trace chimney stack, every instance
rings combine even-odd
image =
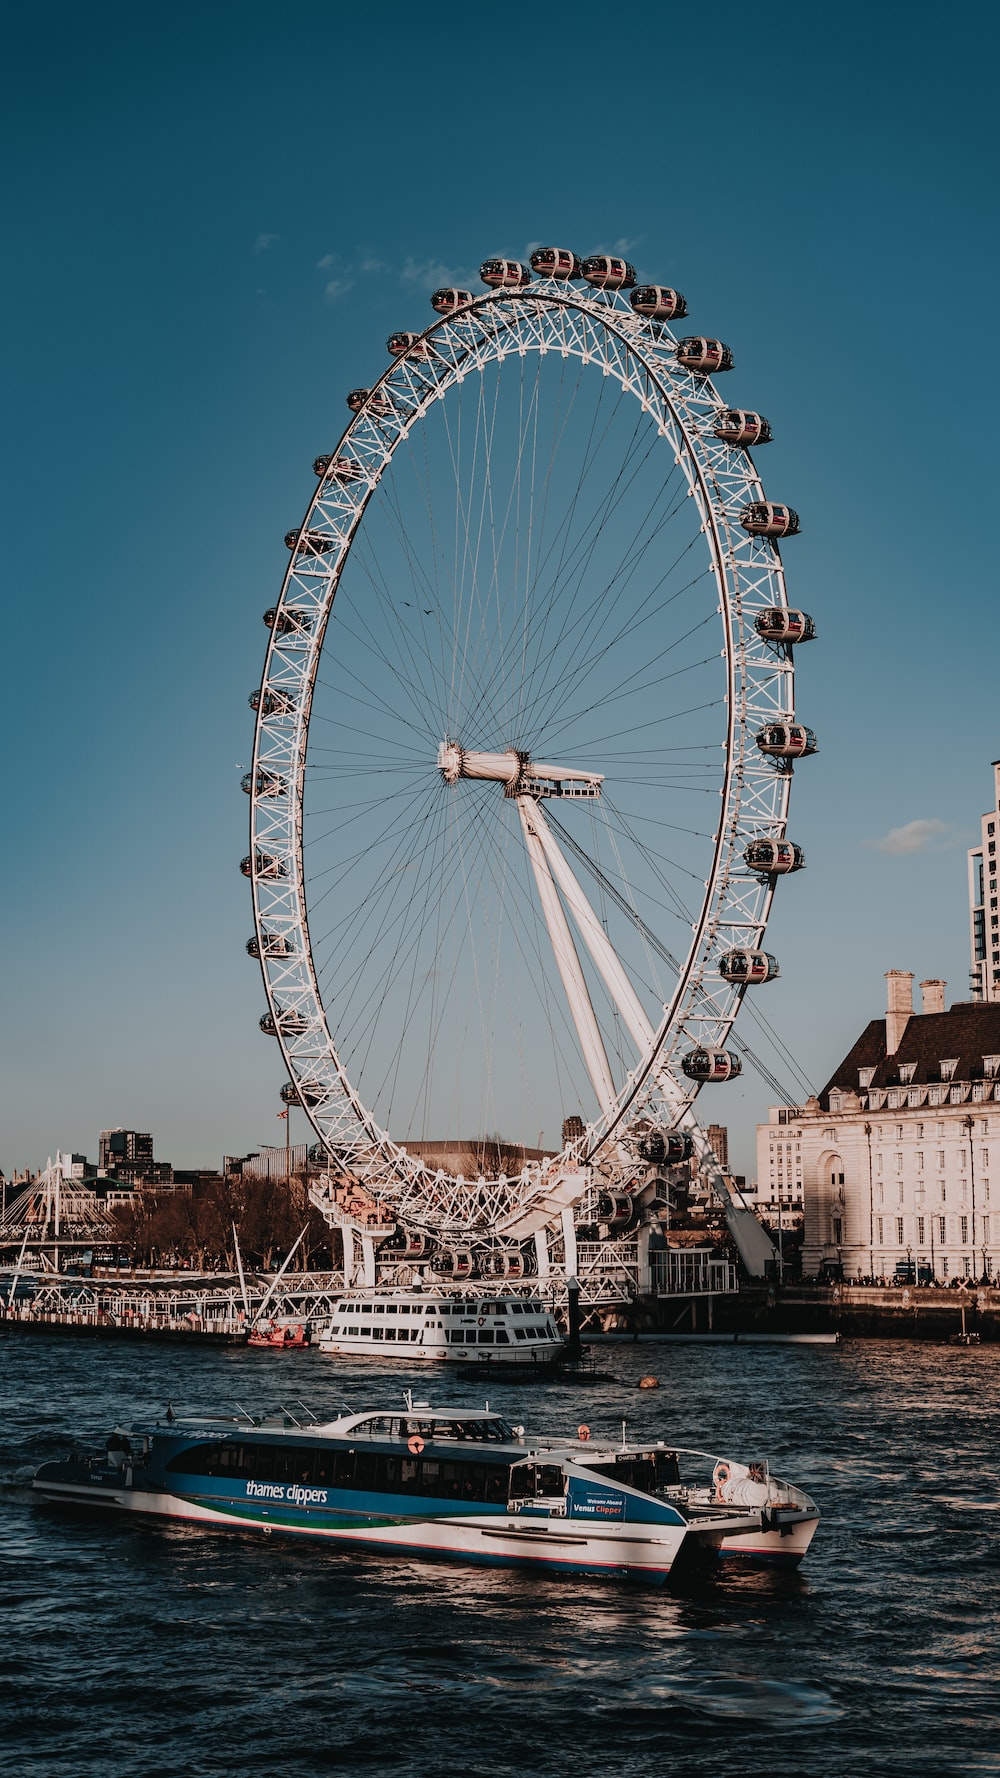
[[[945,1009],[944,1002],[946,984],[944,980],[936,979],[921,981],[920,985],[922,996],[922,1010],[924,1015],[943,1013]]]
[[[885,977],[887,985],[886,1051],[888,1058],[896,1054],[912,1011],[912,986],[914,978],[913,972],[889,970]]]

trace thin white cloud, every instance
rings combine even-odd
[[[936,818],[920,818],[893,829],[880,839],[866,842],[870,848],[891,856],[911,855],[942,850],[952,843],[951,830],[947,824]]]
[[[442,286],[461,286],[467,275],[441,262],[432,259],[417,261],[412,256],[408,256],[399,275],[402,281],[429,290]]]
[[[335,301],[349,292],[353,287],[353,280],[349,278],[336,278],[328,281],[324,287],[324,295],[328,301]]]
[[[254,255],[258,255],[267,251],[282,237],[275,233],[262,233],[258,235],[253,249]]]

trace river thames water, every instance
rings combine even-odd
[[[344,1407],[395,1405],[408,1383],[436,1402],[481,1405],[482,1392],[419,1370],[236,1349],[188,1349],[14,1334],[1,1338],[4,1413],[0,1427],[0,1705],[5,1769],[17,1778],[205,1778],[338,1772],[423,1778],[602,1778],[767,1773],[838,1777],[1000,1772],[1000,1350],[867,1341],[833,1347],[601,1347],[613,1384],[496,1389],[493,1405],[540,1432],[619,1430],[743,1456],[769,1456],[775,1472],[808,1488],[825,1516],[798,1574],[720,1569],[651,1588],[344,1552],[314,1544],[63,1511],[35,1504],[24,1480],[36,1465],[75,1444],[101,1444],[114,1422],[158,1414],[170,1399],[178,1412],[265,1408],[298,1398],[325,1415]],[[660,1376],[659,1391],[638,1391],[643,1371]]]

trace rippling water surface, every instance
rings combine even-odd
[[[67,1512],[35,1505],[24,1478],[74,1442],[100,1444],[114,1422],[158,1413],[170,1398],[179,1412],[266,1407],[299,1397],[321,1413],[395,1403],[408,1383],[440,1403],[481,1404],[481,1392],[417,1370],[343,1364],[321,1356],[155,1347],[9,1334],[0,1341],[5,1411],[0,1426],[0,1697],[5,1769],[20,1778],[201,1778],[217,1774],[350,1772],[480,1778],[747,1773],[827,1775],[1000,1772],[1000,1348],[958,1349],[894,1342],[815,1348],[610,1348],[601,1357],[617,1382],[580,1389],[552,1386],[496,1390],[493,1404],[540,1432],[618,1429],[743,1456],[768,1455],[773,1469],[812,1492],[825,1517],[797,1575],[722,1569],[655,1589],[340,1552],[314,1544]],[[638,1392],[639,1375],[657,1372],[660,1390]]]

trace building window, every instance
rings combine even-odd
[[[896,1169],[897,1173],[902,1173],[903,1169],[903,1156],[901,1153],[897,1153],[896,1158]]]
[[[883,1158],[881,1153],[878,1153],[875,1158],[876,1160],[876,1171],[879,1175],[882,1172]]]
[[[896,1234],[897,1244],[902,1245],[904,1240],[904,1219],[901,1217],[896,1217]]]
[[[949,1261],[947,1257],[944,1257],[941,1262],[942,1268],[942,1275],[947,1278],[949,1274]]]
[[[861,1089],[867,1089],[870,1085],[876,1071],[874,1067],[859,1068],[859,1085]]]
[[[841,1216],[832,1218],[833,1226],[833,1239],[835,1244],[840,1245],[843,1239],[843,1225]]]
[[[945,1151],[938,1151],[937,1156],[937,1165],[939,1170],[943,1171],[945,1167]]]
[[[876,1218],[877,1238],[879,1245],[882,1245],[884,1240],[884,1219],[880,1216]]]
[[[925,1241],[925,1218],[919,1215],[916,1220],[917,1239],[918,1245],[923,1245]]]
[[[884,1185],[880,1182],[877,1187],[877,1200],[881,1206],[884,1202]]]
[[[962,1245],[968,1245],[968,1217],[963,1215],[960,1219],[961,1233],[960,1237]]]
[[[989,1166],[989,1152],[988,1148],[983,1148],[981,1151],[980,1162],[982,1168],[987,1169]]]
[[[904,1201],[904,1184],[902,1180],[898,1182],[897,1195],[898,1201],[901,1205]]]
[[[946,1242],[946,1218],[942,1216],[938,1218],[939,1228],[939,1239],[942,1244]]]
[[[943,1059],[940,1063],[940,1071],[942,1081],[948,1081],[953,1080],[957,1066],[958,1058],[952,1059]]]
[[[916,1168],[918,1172],[922,1172],[924,1169],[924,1155],[923,1151],[918,1151],[915,1156],[916,1164]]]

